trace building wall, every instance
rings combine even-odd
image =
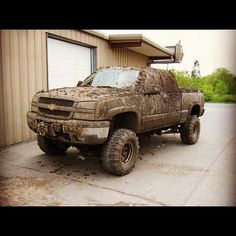
[[[47,33],[57,36],[91,45],[97,47],[97,67],[106,66],[147,66],[147,57],[124,48],[119,48],[113,49],[106,40],[82,31],[76,30],[1,30],[0,33],[0,115],[0,146],[11,144],[34,138],[35,134],[27,127],[26,118],[26,112],[30,109],[30,105],[32,97],[36,92],[43,89],[47,90],[47,52],[46,48],[47,42]]]
[[[6,145],[6,135],[5,128],[4,115],[4,105],[3,88],[3,77],[2,64],[2,60],[1,56],[2,54],[0,53],[0,146]],[[1,53],[1,30],[0,32],[0,51]]]

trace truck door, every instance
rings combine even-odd
[[[155,75],[151,69],[150,69],[149,73],[145,76],[144,88],[143,89],[144,91],[142,105],[142,121],[141,123],[142,131],[145,131],[150,130],[164,126],[166,122],[166,115],[168,111],[168,103],[165,102],[165,98],[163,95],[163,91],[164,89],[163,84],[160,79],[160,78]]]
[[[163,84],[164,88],[163,91],[164,91],[162,95],[163,95],[166,109],[166,118],[165,125],[173,125],[179,121],[181,108],[181,93],[179,92],[176,80],[174,76],[169,76],[169,73],[165,73],[167,74],[163,74],[162,79]]]

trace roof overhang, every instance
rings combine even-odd
[[[83,31],[94,36],[107,40],[109,40],[109,36],[104,34],[101,32],[100,32],[93,30],[84,30],[83,28],[82,32]]]
[[[171,59],[174,55],[174,53],[170,50],[159,45],[151,41],[146,38],[141,34],[122,34],[120,35],[110,35],[109,38],[109,43],[115,48],[119,48],[124,47],[129,49],[138,53],[154,59],[161,59],[159,58],[166,59]]]
[[[126,34],[108,35],[110,36],[103,34],[103,33],[92,30],[82,30],[84,31],[95,36],[102,38],[108,41],[113,48],[126,48],[133,51],[146,56],[149,58],[149,63],[178,63],[182,61],[183,55],[182,47],[180,43],[173,46],[163,47],[153,42],[146,38],[141,34]]]

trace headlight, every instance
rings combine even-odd
[[[90,120],[94,120],[95,115],[95,111],[97,103],[98,102],[91,101],[88,101],[84,102],[78,102],[76,106],[77,112],[74,113],[73,118],[76,119]]]
[[[31,111],[36,112],[38,112],[38,107],[37,107],[39,100],[39,96],[38,98],[35,94],[32,99],[31,107]]]
[[[93,101],[89,102],[91,101],[87,101],[85,102],[78,102],[76,106],[76,108],[83,109],[95,109],[97,104],[98,103]]]

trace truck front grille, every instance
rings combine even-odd
[[[73,109],[74,101],[70,100],[61,99],[46,97],[40,97],[39,100],[39,113],[43,115],[44,116],[46,116],[54,118],[69,119],[73,115],[72,111]],[[68,110],[69,107],[69,112]]]
[[[67,118],[69,117],[70,113],[69,111],[52,110],[46,108],[39,107],[39,112],[45,115],[56,116],[56,117]]]
[[[44,97],[40,97],[39,99],[39,103],[48,104],[54,104],[60,106],[73,107],[74,103],[74,101],[70,100],[59,99],[53,98]]]

